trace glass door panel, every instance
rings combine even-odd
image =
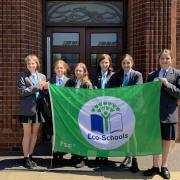
[[[52,77],[53,71],[53,65],[55,61],[61,59],[67,62],[71,69],[73,69],[74,65],[79,62],[85,62],[85,28],[64,28],[60,27],[62,28],[49,28],[47,32],[47,34],[51,39],[51,52],[50,50],[51,56],[51,60],[50,66],[52,67],[47,67],[48,71],[51,75]]]
[[[80,42],[80,34],[78,33],[53,33],[53,46],[79,46]]]
[[[105,53],[110,55],[111,56],[114,70],[115,70],[120,66],[119,61],[119,60],[122,55],[122,46],[123,42],[122,29],[120,28],[86,28],[86,63],[89,69],[90,75],[93,79],[93,76],[95,76],[97,72],[98,60],[100,55]]]

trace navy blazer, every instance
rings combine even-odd
[[[113,88],[114,87],[122,87],[124,77],[124,73],[125,72],[121,71],[116,73],[110,78],[109,83],[109,87]],[[144,83],[143,82],[142,74],[140,72],[133,70],[131,70],[129,79],[128,86],[140,84]]]
[[[37,86],[37,85],[34,84],[34,81],[32,76],[30,72],[28,71],[24,72],[21,72],[18,77],[17,85],[18,91],[20,95],[20,110],[19,114],[21,115],[28,116],[32,116],[36,114],[37,110],[37,103],[36,92],[40,91]],[[40,73],[36,72],[38,80],[42,80],[46,81],[46,76]]]
[[[71,79],[66,76],[65,77],[64,75],[63,80],[62,86],[67,86],[68,87],[72,85],[70,85],[71,83]],[[56,84],[56,76],[53,77],[48,81],[52,84]]]
[[[93,78],[93,86],[99,89],[101,89],[101,84],[102,76],[101,72],[98,72],[96,77]],[[109,81],[111,77],[114,73],[115,72],[111,72],[109,71],[107,75],[105,87],[106,88],[110,87],[109,86]]]
[[[160,117],[161,123],[177,123],[178,121],[178,98],[180,98],[180,71],[176,69],[171,67],[168,71],[166,75],[166,77],[168,81],[169,82],[167,87],[166,88],[163,84],[161,88],[160,105]],[[155,78],[159,77],[159,73],[160,69],[149,74],[148,77],[147,81],[153,81]]]
[[[87,83],[84,83],[80,85],[80,88],[91,89],[92,87],[92,85]],[[69,86],[67,87],[76,87],[76,81],[75,80],[71,80],[68,84]]]

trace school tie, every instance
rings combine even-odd
[[[104,72],[102,75],[101,84],[101,88],[104,89],[105,89],[106,81],[106,74]]]
[[[37,75],[33,74],[32,77],[33,77],[33,81],[35,85],[39,84],[39,79],[38,81]]]
[[[128,75],[126,74],[124,74],[123,85],[124,86],[128,86],[128,80],[129,82],[128,78]]]
[[[163,78],[166,77],[166,70],[163,70]]]
[[[62,86],[62,84],[63,82],[61,78],[59,78],[58,81],[58,85],[61,86]]]
[[[36,74],[34,74],[32,75],[35,86],[36,85],[40,84],[39,83],[39,81]],[[39,96],[39,92],[36,92],[36,98],[40,97]]]

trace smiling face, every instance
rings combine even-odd
[[[32,73],[34,73],[35,72],[37,68],[37,64],[35,60],[31,59],[28,60],[26,66],[27,64],[27,69]]]
[[[171,66],[172,62],[172,58],[169,53],[163,53],[160,55],[159,62],[159,63],[162,69],[167,69]]]
[[[105,72],[107,71],[110,65],[109,59],[104,59],[100,61],[100,66],[102,71]]]
[[[62,77],[65,73],[66,72],[65,68],[62,63],[59,63],[55,66],[54,70],[57,76]]]
[[[130,59],[126,57],[126,58],[123,59],[121,63],[122,69],[125,71],[123,72],[128,72],[131,68],[132,70],[133,63],[134,62]]]
[[[82,78],[84,74],[84,71],[82,67],[78,66],[77,66],[74,71],[75,75],[78,80]]]

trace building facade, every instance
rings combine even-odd
[[[32,53],[37,54],[41,61],[41,70],[48,78],[52,76],[52,65],[55,60],[62,58],[66,60],[71,67],[78,62],[82,62],[86,63],[92,76],[96,72],[96,68],[98,56],[102,53],[109,53],[113,60],[113,65],[115,69],[120,65],[119,60],[124,53],[130,53],[134,58],[136,69],[142,72],[145,80],[149,72],[158,68],[158,54],[164,48],[172,49],[175,61],[174,66],[180,69],[180,1],[174,0],[158,0],[154,1],[146,0],[142,0],[90,1],[86,1],[36,0],[1,0],[0,3],[0,150],[17,150],[21,147],[22,133],[22,128],[18,121],[19,99],[16,86],[17,76],[19,72],[24,70],[24,57],[28,54]]]

